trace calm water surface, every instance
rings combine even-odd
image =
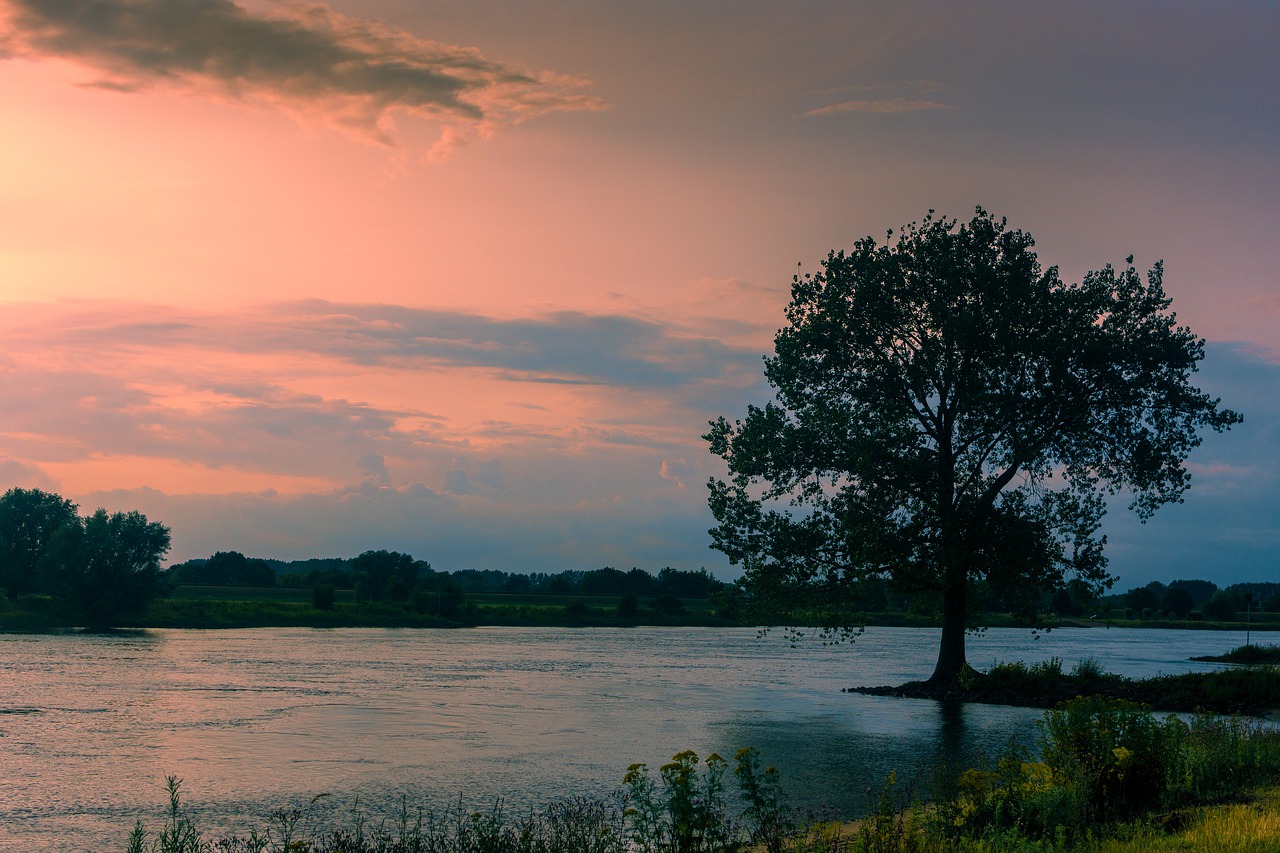
[[[959,765],[999,751],[1013,734],[1031,740],[1039,711],[976,704],[946,711],[935,702],[842,694],[843,686],[893,684],[928,676],[936,653],[937,631],[872,628],[852,646],[791,648],[780,634],[759,638],[753,629],[488,629],[450,631],[263,629],[236,631],[159,631],[119,636],[0,636],[0,850],[122,850],[135,819],[159,828],[166,774],[180,776],[192,812],[209,833],[260,825],[271,808],[306,804],[316,794],[331,793],[317,808],[349,812],[355,799],[372,814],[388,813],[402,797],[440,804],[462,796],[475,807],[503,795],[511,808],[525,808],[577,792],[607,793],[617,788],[628,764],[640,761],[656,768],[682,749],[727,756],[750,744],[781,769],[793,803],[858,812],[867,790],[892,769],[907,778],[944,762]],[[993,630],[969,641],[969,660],[980,668],[999,660],[1098,659],[1106,669],[1134,677],[1212,668],[1186,659],[1239,646],[1244,638],[1226,632],[1060,628],[1038,638],[1026,630]]]

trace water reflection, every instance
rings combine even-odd
[[[850,695],[848,712],[787,719],[739,718],[718,727],[717,749],[728,755],[745,744],[756,747],[766,762],[778,766],[793,802],[809,810],[831,805],[846,815],[861,814],[867,803],[867,791],[877,792],[890,773],[895,773],[899,786],[913,786],[923,794],[986,757],[995,756],[1015,736],[1027,744],[1033,743],[1039,711],[972,704]]]

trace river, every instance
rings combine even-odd
[[[165,800],[165,776],[179,776],[192,814],[209,834],[261,826],[271,808],[304,806],[317,794],[330,794],[313,807],[318,820],[349,812],[355,803],[375,816],[391,812],[402,798],[440,805],[461,797],[474,807],[504,796],[509,809],[524,809],[576,793],[606,794],[617,789],[628,764],[642,761],[655,768],[683,749],[731,756],[749,744],[779,768],[793,804],[856,813],[887,772],[922,780],[940,763],[961,767],[1000,751],[1012,735],[1032,741],[1040,711],[974,704],[947,711],[936,702],[842,694],[844,686],[893,684],[928,676],[936,650],[936,630],[873,628],[851,645],[791,647],[780,632],[760,637],[754,629],[549,629],[483,628],[453,631],[356,629],[159,630],[127,635],[0,635],[0,850],[122,850],[136,818],[158,830]],[[1186,659],[1239,646],[1244,637],[1222,632],[1098,629],[993,630],[969,639],[969,661],[981,669],[996,661],[1095,658],[1108,670],[1135,677],[1212,668]]]

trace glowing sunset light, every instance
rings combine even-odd
[[[920,218],[930,209],[965,218],[978,203],[1036,236],[1042,264],[1059,264],[1067,281],[1132,254],[1143,269],[1162,258],[1178,318],[1209,339],[1200,384],[1246,416],[1244,426],[1209,438],[1190,458],[1196,486],[1146,526],[1109,516],[1114,569],[1124,583],[1180,577],[1269,578],[1280,560],[1280,290],[1274,225],[1280,144],[1280,12],[1267,3],[954,7],[950,4],[593,4],[343,0],[326,5],[216,0],[0,0],[0,485],[54,489],[88,508],[139,509],[173,527],[173,561],[232,549],[263,557],[351,556],[367,548],[403,549],[441,569],[679,568],[734,572],[709,545],[705,482],[720,471],[700,438],[710,419],[768,399],[761,371],[797,272],[812,271],[828,251]]]

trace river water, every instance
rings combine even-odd
[[[355,629],[160,630],[128,635],[0,636],[0,850],[122,850],[135,819],[159,829],[167,774],[180,777],[191,812],[208,834],[261,826],[270,809],[305,805],[317,794],[330,794],[313,807],[318,820],[349,814],[354,804],[374,815],[389,814],[402,799],[443,805],[460,797],[477,808],[500,796],[516,811],[577,793],[606,794],[617,789],[629,763],[644,762],[655,768],[685,748],[729,757],[749,744],[779,768],[793,804],[857,813],[887,773],[924,778],[936,765],[967,766],[981,754],[994,755],[1015,735],[1031,742],[1040,711],[973,704],[947,710],[935,702],[844,694],[840,687],[899,683],[928,676],[936,650],[936,630],[872,628],[852,645],[791,647],[781,633],[759,637],[754,629],[546,629],[484,628],[452,631]],[[1142,676],[1213,668],[1186,659],[1239,646],[1244,638],[1220,632],[1104,629],[1060,629],[1039,637],[1026,630],[994,629],[969,640],[969,661],[981,669],[998,660],[1031,662],[1059,656],[1068,668],[1088,656],[1121,675]]]

